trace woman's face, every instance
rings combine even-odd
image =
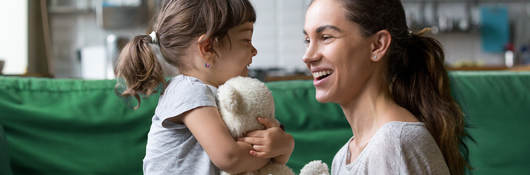
[[[370,58],[372,54],[371,38],[361,36],[361,27],[357,24],[348,20],[345,15],[345,10],[340,3],[335,0],[315,0],[307,10],[304,28],[306,47],[306,51],[303,60],[312,73],[316,90],[316,99],[320,102],[334,102],[340,104],[344,104],[349,102],[358,96],[359,92],[363,90],[373,70],[373,64]]]

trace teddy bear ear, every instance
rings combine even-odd
[[[223,95],[224,99],[219,99],[225,103],[222,103],[223,107],[224,108],[233,113],[237,113],[241,112],[240,107],[241,102],[242,100],[241,96],[237,90],[233,87],[229,85],[225,85],[223,91]]]

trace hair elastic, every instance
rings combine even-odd
[[[151,37],[151,43],[154,44],[158,44],[157,35],[156,37],[156,33],[157,32],[153,31],[148,35]]]

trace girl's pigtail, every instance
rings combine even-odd
[[[151,47],[149,44],[152,42],[151,36],[147,35],[141,35],[136,37],[126,45],[120,53],[119,60],[116,70],[117,78],[122,78],[125,80],[126,88],[120,95],[125,96],[134,96],[138,103],[135,109],[138,109],[140,105],[140,94],[148,96],[155,92],[161,83],[165,86],[166,83],[164,77],[162,68]]]

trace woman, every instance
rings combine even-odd
[[[316,89],[316,97],[319,102],[334,102],[340,105],[352,129],[354,135],[339,151],[334,157],[331,174],[464,174],[468,164],[459,150],[460,144],[465,148],[463,153],[467,153],[467,148],[461,139],[468,136],[465,132],[463,114],[450,94],[448,75],[444,67],[444,54],[439,43],[434,39],[409,32],[406,22],[403,6],[399,0],[314,0],[307,11],[304,29],[307,47],[304,60],[314,77],[314,85]]]

